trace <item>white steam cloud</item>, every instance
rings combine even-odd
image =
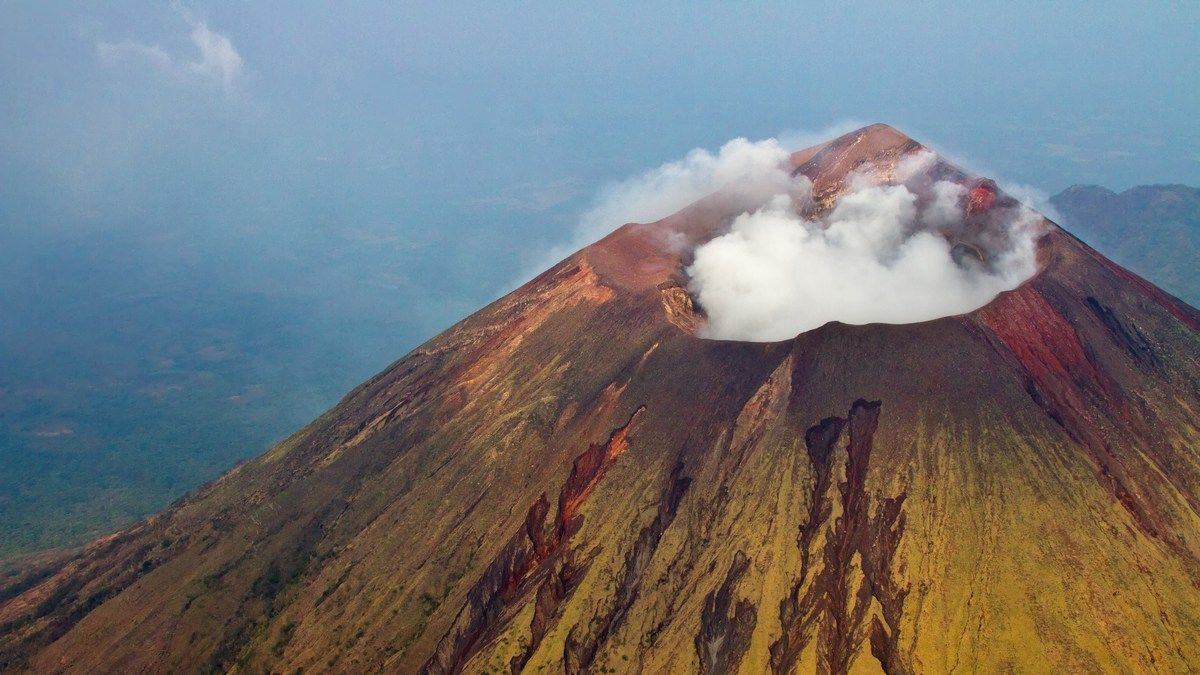
[[[628,179],[601,188],[590,207],[578,217],[570,240],[543,251],[528,263],[510,287],[525,282],[580,248],[597,240],[623,224],[654,222],[673,214],[696,201],[721,190],[738,197],[751,208],[763,205],[773,194],[790,189],[789,156],[792,150],[814,146],[864,126],[859,120],[845,119],[817,131],[787,131],[774,138],[759,141],[737,138],[727,142],[715,153],[702,148],[693,149],[683,159],[665,164]]]
[[[830,208],[817,209],[808,178],[791,176],[790,148],[775,139],[753,142],[740,137],[725,144],[717,153],[696,149],[683,158],[604,189],[592,208],[583,215],[573,243],[552,250],[547,265],[626,222],[654,222],[714,193],[732,199],[740,213],[721,234],[695,248],[686,271],[689,290],[707,318],[700,335],[707,338],[753,341],[781,341],[833,321],[853,324],[918,322],[972,311],[1033,275],[1036,270],[1035,242],[1043,216],[1014,200],[991,203],[997,195],[988,187],[986,207],[973,206],[969,187],[953,180],[936,180],[939,157],[928,150],[909,154],[890,167],[864,166],[846,178],[845,191]],[[1014,196],[1029,198],[1028,190]]]
[[[571,241],[545,250],[524,269],[517,283],[522,283],[582,247],[602,237],[621,225],[632,222],[643,223],[654,222],[672,214],[700,199],[728,187],[751,207],[762,204],[773,195],[788,190],[791,178],[787,169],[789,151],[776,138],[758,141],[736,138],[724,144],[715,154],[705,149],[693,149],[681,160],[665,164],[634,177],[602,188],[590,208],[579,216]]]
[[[607,234],[617,226],[632,222],[643,223],[654,222],[673,214],[696,201],[719,191],[744,199],[756,206],[765,203],[770,197],[793,189],[789,160],[791,151],[816,145],[864,126],[856,120],[844,120],[816,132],[789,131],[772,138],[756,141],[738,138],[726,142],[715,154],[703,148],[692,149],[682,160],[671,162],[601,189],[592,207],[580,216],[573,244],[577,248]]]
[[[704,149],[694,149],[682,160],[666,164],[628,180],[609,186],[602,191],[595,205],[580,217],[580,228],[582,236],[594,238],[610,231],[614,225],[632,222],[653,222],[677,212],[692,203],[719,190],[727,189],[752,202],[762,203],[772,195],[787,192],[791,186],[791,178],[786,168],[790,152],[775,139],[752,142],[744,138],[736,138],[724,144],[716,155]]]
[[[1033,235],[1041,216],[1024,207],[1011,207],[989,262],[955,250],[948,236],[966,220],[961,205],[966,190],[953,182],[941,181],[933,185],[928,206],[918,209],[918,196],[907,185],[855,185],[825,217],[808,220],[797,213],[793,196],[776,196],[760,209],[737,216],[728,232],[699,247],[688,270],[690,290],[709,317],[702,334],[711,338],[756,341],[784,340],[834,320],[851,324],[916,322],[972,311],[1032,275],[1036,268]]]

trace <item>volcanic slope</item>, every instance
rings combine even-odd
[[[9,670],[116,672],[216,670],[242,672],[704,672],[1195,671],[1200,652],[1200,313],[1118,266],[1047,221],[1038,241],[1038,273],[970,314],[905,325],[831,323],[780,343],[727,342],[696,337],[702,318],[685,289],[688,246],[666,245],[663,231],[681,232],[692,243],[714,236],[735,213],[713,197],[655,224],[627,224],[408,354],[293,436],[152,518],[76,551],[27,558],[5,570],[0,592],[0,665]],[[868,166],[883,175],[923,147],[890,127],[876,124],[792,156],[797,175],[810,177],[817,205],[835,200],[850,173]],[[961,180],[979,210],[1007,202],[992,182],[967,176],[940,160],[927,170]]]

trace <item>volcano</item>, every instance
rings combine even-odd
[[[1040,222],[1033,275],[974,311],[916,323],[851,325],[834,321],[779,342],[705,339],[705,313],[689,291],[690,251],[723,232],[739,211],[715,195],[657,223],[625,225],[404,356],[302,430],[155,516],[75,551],[41,554],[9,566],[0,587],[0,663],[6,670],[140,672],[211,670],[247,672],[711,672],[1188,671],[1200,658],[1200,313],[1102,256],[1048,220]],[[794,178],[811,182],[812,209],[831,209],[856,173],[868,170],[884,181],[923,146],[890,127],[876,124],[790,156]],[[968,219],[1016,203],[994,184],[937,159],[921,171],[961,184]],[[966,234],[955,249],[981,258]]]

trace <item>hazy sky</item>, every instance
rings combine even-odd
[[[84,3],[5,2],[0,11],[0,281],[5,293],[37,294],[39,275],[52,276],[54,247],[88,237],[127,239],[136,253],[126,264],[171,260],[205,283],[304,299],[319,326],[374,353],[397,355],[491,298],[544,250],[569,238],[572,223],[601,185],[683,155],[690,147],[718,148],[726,139],[818,130],[849,120],[887,122],[1003,178],[1053,192],[1076,182],[1119,187],[1156,182],[1200,183],[1200,4],[1056,2],[951,3],[826,4],[816,9],[784,4],[641,4],[635,9],[565,3]],[[31,249],[42,252],[38,268],[21,267]],[[357,329],[385,316],[386,332]]]

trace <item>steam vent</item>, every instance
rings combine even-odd
[[[1030,224],[1031,267],[1006,290],[963,313],[901,324],[833,321],[770,342],[715,338],[692,276],[698,249],[726,232],[743,207],[718,193],[654,224],[626,224],[404,356],[289,439],[145,521],[76,550],[24,558],[0,577],[0,670],[51,672],[397,672],[402,673],[1189,672],[1200,659],[1200,313],[1108,260],[1039,215]],[[941,161],[906,162],[926,149],[889,126],[874,125],[791,155],[793,180],[807,182],[806,218],[829,218],[857,177],[955,182],[963,219],[942,231],[958,265],[991,265],[987,219],[1017,204],[994,184]]]

